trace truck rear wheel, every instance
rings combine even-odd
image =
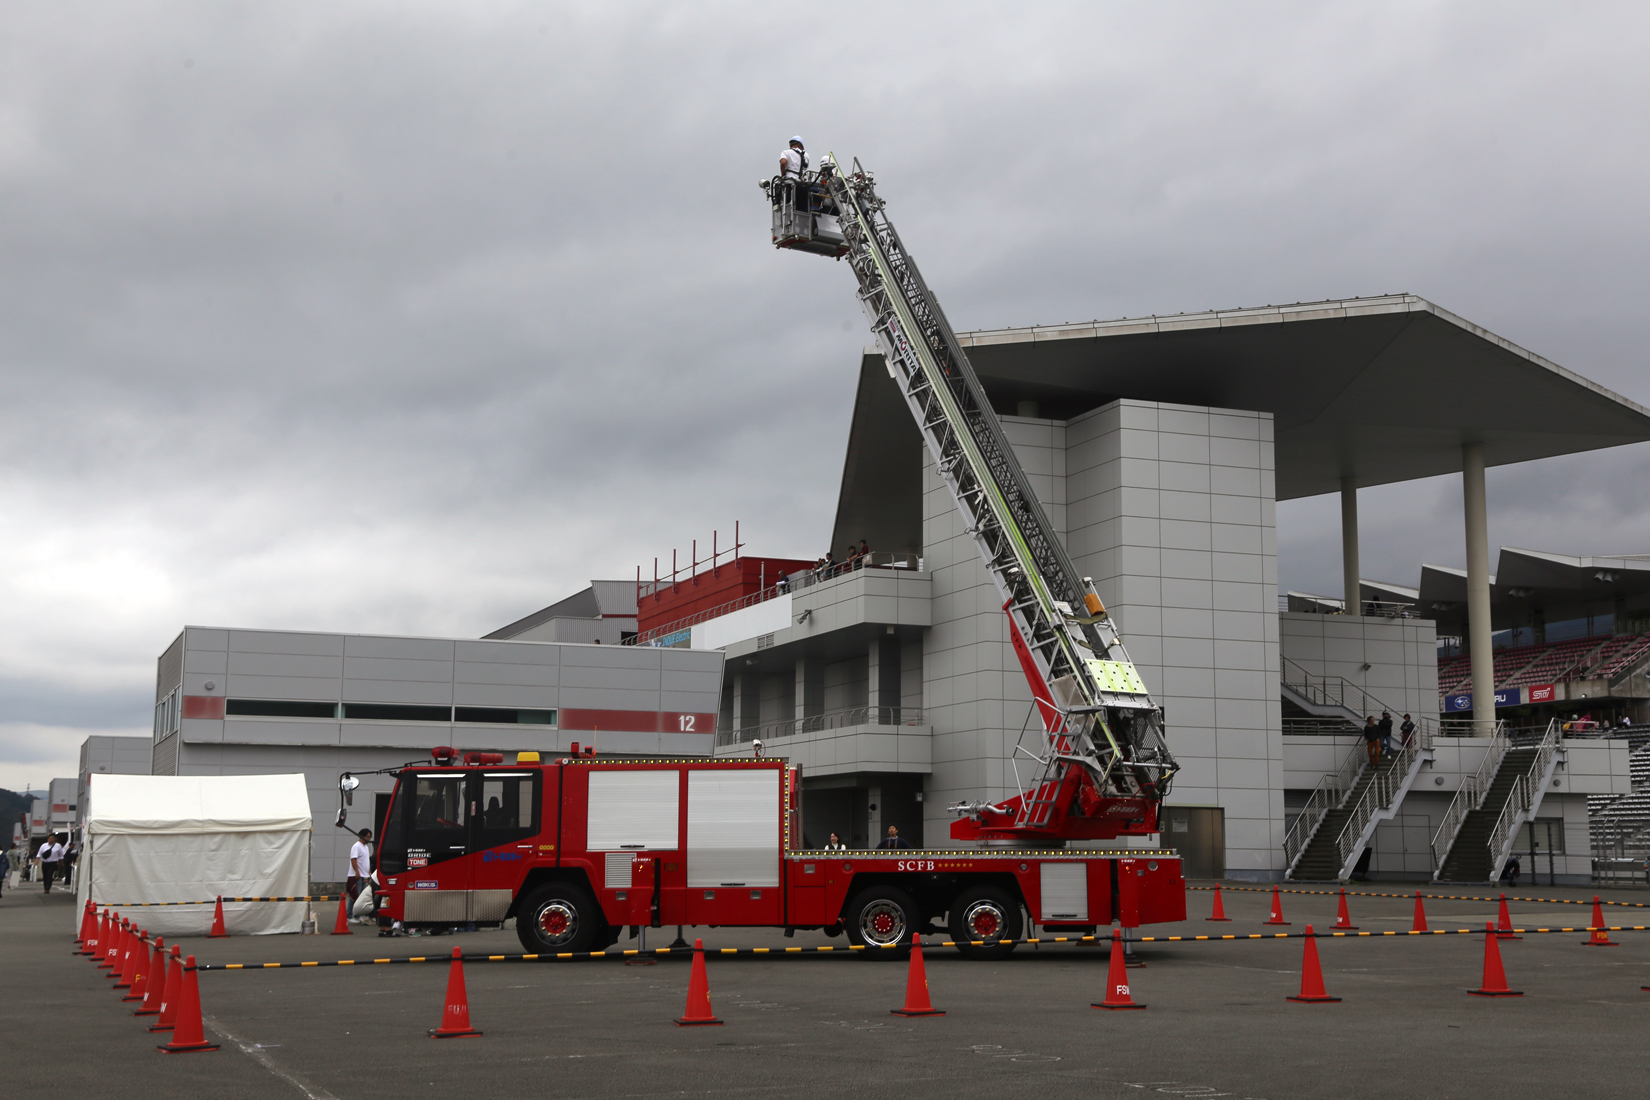
[[[964,891],[950,906],[949,929],[958,951],[967,958],[985,960],[1006,958],[1012,951],[1023,930],[1020,905],[1008,892],[996,887],[984,886]],[[973,941],[986,941],[983,945]]]
[[[864,890],[850,901],[842,922],[852,943],[865,947],[865,956],[875,958],[904,958],[908,955],[912,936],[918,925],[919,915],[914,902],[909,895],[895,887],[879,886]]]
[[[550,883],[535,889],[522,901],[517,914],[518,938],[527,953],[546,954],[595,951],[606,928],[605,919],[593,900],[579,887],[559,883]]]

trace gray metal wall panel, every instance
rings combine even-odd
[[[468,684],[460,683],[453,686],[453,702],[459,706],[478,706],[544,709],[556,709],[559,704],[559,689],[553,687],[489,684]]]
[[[228,654],[224,651],[186,649],[183,656],[183,669],[184,673],[221,674],[227,671]]]
[[[561,649],[561,664],[565,669],[578,668],[611,668],[624,669],[647,668],[657,669],[662,666],[661,654],[666,651],[650,647],[618,647],[603,645],[563,645]]]
[[[560,658],[558,647],[547,645],[530,645],[507,641],[457,641],[455,645],[455,660],[462,662],[558,665]]]
[[[452,662],[454,655],[455,640],[359,635],[345,635],[345,654],[352,657],[399,658]]]
[[[179,684],[182,674],[185,634],[180,634],[176,640],[166,649],[157,661],[157,675],[155,696],[153,701],[156,706]]]
[[[631,690],[589,688],[563,685],[559,695],[562,708],[576,708],[657,711],[657,693],[641,693]]]
[[[344,636],[333,634],[232,630],[229,634],[228,649],[232,652],[250,652],[328,655],[341,656],[344,651]]]
[[[459,662],[454,669],[454,679],[456,683],[481,685],[526,685],[552,687],[560,683],[560,667],[555,664],[528,664],[493,662]]]
[[[433,705],[452,704],[452,685],[450,679],[435,681],[419,681],[346,678],[342,684],[341,697],[344,702],[373,702]]]
[[[264,718],[229,718],[223,722],[222,741],[249,744],[308,745],[317,744],[338,744],[340,740],[340,725],[336,722],[288,720]]]
[[[453,678],[454,669],[452,661],[410,659],[406,658],[377,658],[346,656],[343,662],[343,676],[349,680],[403,681],[414,682],[440,682],[450,684]]]
[[[642,692],[657,692],[661,686],[661,674],[657,668],[633,668],[563,667],[562,672],[562,683],[569,687],[605,689]]]
[[[240,675],[228,674],[223,690],[228,697],[255,699],[278,699],[324,701],[335,700],[339,697],[340,681],[337,677],[324,678],[276,676]]]
[[[224,655],[228,668],[216,670],[237,674],[318,678],[325,677],[336,679],[341,675],[342,659],[335,655],[294,654],[259,652],[235,652]]]
[[[228,647],[229,630],[197,627],[185,627],[185,649],[225,651]]]

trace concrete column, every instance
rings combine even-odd
[[[795,659],[795,688],[794,692],[795,714],[799,733],[807,730],[803,720],[823,714],[823,668],[820,658],[805,656]]]
[[[747,712],[745,706],[744,677],[742,673],[736,672],[732,676],[732,708],[731,729],[736,732],[748,724],[752,724],[750,716]]]
[[[1343,596],[1346,614],[1361,614],[1358,520],[1356,478],[1347,476],[1341,478],[1341,515],[1343,570]]]
[[[876,708],[890,705],[890,701],[885,698],[883,670],[885,641],[882,637],[872,637],[868,643],[867,662],[867,706],[872,709],[866,720],[874,724],[878,720]]]
[[[1469,650],[1472,665],[1474,736],[1492,736],[1495,722],[1494,676],[1488,559],[1487,516],[1484,451],[1481,442],[1463,445],[1463,496],[1467,574]]]

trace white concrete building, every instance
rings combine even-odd
[[[1164,819],[1195,872],[1267,881],[1287,872],[1286,832],[1322,778],[1342,766],[1347,748],[1332,732],[1372,707],[1423,719],[1428,733],[1490,734],[1490,722],[1440,731],[1434,624],[1423,618],[1282,612],[1276,584],[1276,500],[1340,492],[1349,590],[1358,593],[1356,488],[1462,471],[1470,587],[1482,583],[1483,467],[1650,439],[1647,411],[1415,297],[1403,296],[1140,320],[965,334],[960,337],[1049,516],[1079,569],[1092,577],[1166,719],[1169,745],[1181,765]],[[793,576],[782,615],[762,604],[693,626],[692,646],[721,649],[729,659],[717,752],[742,753],[754,737],[804,766],[807,839],[819,844],[832,829],[861,844],[891,822],[933,846],[947,842],[950,801],[1017,794],[1014,745],[1040,741],[1026,685],[1006,638],[1004,613],[875,348],[864,354],[831,546],[860,541],[921,565],[919,570],[869,568],[831,579]],[[1421,874],[1413,838],[1425,831],[1429,875],[1445,808],[1486,751],[1482,742],[1438,736],[1424,761],[1414,760],[1395,803],[1370,817],[1353,853],[1368,850],[1370,874]],[[1534,813],[1564,820],[1564,875],[1578,875],[1586,794],[1626,792],[1625,753],[1591,746],[1544,759],[1558,782]],[[1490,391],[1509,397],[1492,408],[1467,399]],[[1471,630],[1488,644],[1487,614]]]

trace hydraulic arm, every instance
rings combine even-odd
[[[1032,781],[1005,803],[957,803],[953,837],[1008,843],[1036,843],[1156,832],[1157,811],[1177,767],[1163,739],[1162,710],[1153,703],[1090,579],[1077,571],[1025,476],[975,373],[936,301],[895,231],[870,174],[856,162],[844,171],[832,157],[816,178],[826,197],[809,198],[798,188],[763,182],[775,201],[775,245],[847,258],[859,282],[859,298],[897,384],[1002,600],[1012,644],[1028,680],[1046,737],[1034,757]]]

